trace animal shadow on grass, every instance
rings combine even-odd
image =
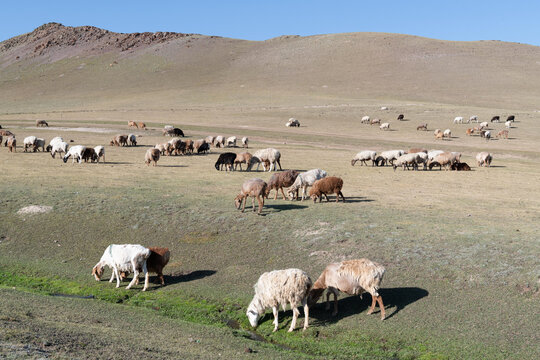
[[[330,298],[330,310],[325,310],[326,302],[326,293],[324,293],[318,303],[310,311],[310,317],[311,317],[322,323],[335,323],[342,319],[360,313],[368,312],[367,311],[371,305],[372,299],[370,293],[364,293],[362,299],[358,296],[348,296],[338,300],[338,314],[332,317],[333,305],[333,294]],[[413,303],[429,295],[427,290],[416,287],[402,287],[398,288],[383,288],[378,291],[381,296],[386,310],[386,320],[391,318],[408,305]],[[370,316],[375,316],[380,317],[380,309],[377,304],[374,311]],[[388,313],[391,308],[395,308],[394,312]]]
[[[292,204],[288,203],[290,204],[266,204],[263,208],[263,213],[265,208],[273,210],[270,212],[277,212],[289,210],[293,210],[304,209],[308,207],[309,206],[303,205]]]
[[[186,282],[197,280],[213,275],[218,271],[214,270],[194,270],[196,271],[176,272],[170,275],[164,275],[165,286],[170,285]]]
[[[177,168],[182,167],[188,167],[185,165],[158,165],[156,166],[163,167]]]
[[[488,167],[493,168],[506,168],[506,166],[498,165],[491,165]]]
[[[100,161],[99,165],[100,164],[113,165],[126,165],[131,164],[133,163],[127,162],[112,162],[108,161],[106,162]],[[96,164],[98,164],[97,162]]]

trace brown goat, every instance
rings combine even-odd
[[[428,130],[427,125],[428,127],[427,122],[426,124],[422,124],[418,126],[417,127],[417,131],[421,130],[426,131]]]
[[[148,149],[145,155],[145,163],[148,167],[152,161],[154,162],[153,166],[157,166],[157,162],[160,158],[160,152],[158,149],[152,148],[153,149]]]
[[[241,191],[234,200],[236,208],[239,209],[242,205],[242,212],[244,212],[247,199],[250,195],[252,198],[252,208],[255,213],[255,198],[257,198],[258,204],[258,214],[261,214],[264,204],[264,200],[266,192],[267,186],[266,182],[259,178],[254,178],[245,181],[241,187]]]
[[[163,274],[163,269],[168,263],[170,259],[170,252],[168,248],[154,247],[150,247],[148,248],[151,252],[146,262],[148,272],[156,273],[159,279],[162,286],[165,284]],[[129,272],[121,272],[120,275],[122,281],[125,278],[129,275]],[[140,280],[137,277],[135,284],[138,285]]]
[[[234,161],[234,170],[236,170],[238,165],[239,167],[240,165],[240,170],[242,170],[242,168],[241,164],[246,164],[246,166],[250,163],[252,156],[253,155],[248,152],[243,152],[245,153],[240,153],[236,155],[236,159]]]
[[[283,196],[283,200],[288,198],[285,196],[283,188],[287,188],[291,186],[295,181],[299,173],[298,171],[294,170],[289,170],[277,173],[272,175],[269,181],[265,196],[267,199],[271,190],[275,189],[275,195],[274,200],[277,200],[279,190],[281,190]]]
[[[435,138],[437,139],[441,139],[441,141],[444,137],[444,136],[443,132],[439,132],[435,134]]]
[[[138,126],[136,122],[134,121],[128,121],[128,127],[133,127],[138,128]]]
[[[315,181],[309,192],[309,195],[315,203],[318,197],[320,203],[322,200],[322,195],[324,195],[328,203],[329,200],[327,195],[332,193],[336,194],[336,202],[339,202],[339,197],[340,195],[345,203],[345,199],[341,191],[343,185],[343,181],[341,178],[330,176]]]

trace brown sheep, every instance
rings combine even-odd
[[[378,119],[373,119],[370,121],[370,125],[377,124],[381,125],[379,124],[381,124],[381,120],[377,118]]]
[[[322,200],[322,195],[324,195],[328,203],[329,200],[327,195],[332,193],[336,194],[336,202],[339,202],[339,197],[340,195],[345,203],[345,199],[341,191],[343,185],[343,181],[341,178],[330,176],[315,181],[312,187],[309,192],[309,195],[315,203],[318,197],[320,203]]]
[[[16,139],[14,136],[9,136],[5,142],[5,146],[7,146],[10,153],[11,152],[16,152]]]
[[[166,151],[169,156],[171,152],[170,150],[172,147],[173,146],[169,143],[162,143],[160,144],[156,144],[156,145],[154,148],[158,150],[160,153],[160,155],[165,155]]]
[[[43,126],[48,127],[48,123],[44,120],[36,120],[36,127],[38,127]]]
[[[128,126],[129,128],[133,127],[138,128],[138,126],[136,122],[134,121],[128,121]]]
[[[475,130],[473,129],[475,128],[469,128],[466,130],[466,134],[467,136],[471,136],[473,135]]]
[[[157,166],[157,162],[160,158],[160,152],[158,149],[152,148],[153,149],[148,149],[145,155],[145,163],[148,167],[152,161],[154,162],[153,166]]]
[[[252,196],[252,208],[255,213],[255,203],[254,205],[255,198],[257,198],[258,204],[258,214],[261,214],[264,203],[265,193],[266,195],[267,183],[259,178],[254,178],[245,181],[241,187],[241,191],[234,200],[236,208],[239,209],[242,205],[242,212],[244,212],[246,203],[248,197]]]
[[[90,147],[87,147],[83,150],[82,155],[82,160],[84,160],[84,162],[88,162],[89,159],[92,162],[96,161],[98,158],[94,148]]]
[[[150,247],[148,248],[151,252],[146,262],[148,272],[156,273],[159,279],[162,286],[165,284],[163,274],[163,269],[168,263],[170,259],[170,252],[168,248],[154,247]],[[122,282],[129,274],[129,272],[121,272],[120,275]],[[139,279],[137,278],[135,282],[135,286],[139,284]]]
[[[111,146],[128,146],[128,136],[126,135],[118,135],[112,139],[110,143]]]
[[[194,145],[193,140],[189,139],[188,139],[184,141],[185,145],[183,152],[185,154],[187,153],[192,154],[194,149]]]
[[[149,130],[146,128],[146,124],[144,122],[140,122],[136,125],[138,125],[138,128],[146,130]]]
[[[427,123],[426,124],[422,124],[418,126],[417,127],[417,131],[421,130],[426,131],[428,130],[427,127],[428,126]]]
[[[507,130],[502,130],[497,133],[497,138],[501,138],[500,137],[508,139],[509,131]]]
[[[240,170],[242,170],[242,168],[241,164],[246,164],[246,166],[250,163],[252,156],[253,155],[248,152],[243,152],[245,153],[240,153],[236,155],[236,159],[234,161],[234,170],[236,170],[238,165],[239,167],[240,165]]]
[[[448,152],[444,152],[434,157],[432,161],[431,161],[429,165],[429,169],[431,170],[433,166],[439,166],[441,171],[443,166],[445,167],[445,170],[449,170],[451,166],[455,161],[456,163],[456,156],[453,154]]]
[[[295,170],[289,170],[273,174],[269,181],[265,196],[267,199],[271,190],[275,189],[275,195],[274,200],[277,200],[278,195],[278,191],[281,190],[283,196],[283,200],[288,198],[285,196],[283,188],[287,188],[291,186],[295,181],[297,176],[298,176],[299,172]]]
[[[435,132],[435,138],[437,139],[441,139],[441,141],[444,137],[444,136],[443,132],[437,132],[436,134]]]

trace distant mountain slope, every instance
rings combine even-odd
[[[0,43],[0,112],[82,109],[169,108],[192,105],[249,104],[265,105],[286,104],[311,104],[369,99],[436,102],[463,105],[532,109],[537,108],[540,95],[540,47],[494,41],[462,42],[443,41],[406,35],[375,33],[332,34],[304,37],[286,36],[258,42],[192,34],[164,33],[119,34],[89,26],[72,28],[51,22],[31,32]]]

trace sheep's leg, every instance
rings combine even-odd
[[[275,307],[272,307],[274,318],[274,322],[273,320],[274,326],[273,332],[276,332],[278,329],[278,310],[279,312],[278,306],[273,306]]]
[[[118,270],[115,266],[113,269],[114,270],[114,274],[116,277],[117,283],[116,288],[119,288],[120,286],[120,280],[121,282],[120,276],[118,272]]]
[[[372,294],[372,303],[370,308],[367,313],[367,315],[369,315],[373,313],[376,303],[378,297]]]
[[[280,170],[281,172],[282,170],[282,168],[279,160],[278,158],[277,162],[279,166]]]
[[[254,213],[256,211],[255,206],[255,197],[252,197],[252,209]]]
[[[281,188],[280,188],[283,195],[283,198],[285,201],[286,197],[282,186]],[[277,189],[276,191],[276,200],[277,198]]]
[[[327,202],[329,202],[329,199],[327,195],[328,194],[322,193],[321,198],[322,200],[322,195],[324,195],[324,198],[325,196]]]
[[[384,320],[385,318],[385,310],[384,305],[382,299],[382,298],[379,294],[376,299],[379,305],[381,312],[381,320]]]
[[[144,286],[142,291],[146,291],[148,287],[149,279],[149,273],[147,269],[147,266],[146,261],[143,265],[143,272],[145,277],[145,281]]]
[[[258,210],[258,214],[261,214],[262,210],[262,209],[264,206],[264,197],[263,195],[262,200],[260,195],[258,195],[257,198],[259,207]],[[277,194],[277,191],[276,192]]]
[[[115,276],[115,271],[113,267],[112,272],[112,274],[110,279],[109,281],[111,284],[114,280]]]
[[[334,296],[334,309],[332,315],[335,316],[337,315],[338,311],[338,302],[337,297],[338,299],[338,293],[337,289],[332,289],[332,293]]]
[[[162,287],[164,284],[164,277],[162,271],[159,271],[158,274],[158,276],[160,280]]]
[[[325,309],[326,311],[330,310],[330,297],[332,292],[329,290],[327,290],[326,297],[327,298],[326,301]]]
[[[247,201],[247,199],[248,198],[244,197],[241,199],[242,203],[242,212],[244,212],[246,203]]]
[[[293,315],[293,317],[291,325],[288,331],[288,332],[292,332],[295,329],[298,316],[299,316],[300,312],[297,307],[290,306],[292,307]]]
[[[340,190],[338,196],[341,195],[343,202],[345,202],[346,201],[344,197],[344,196]]]
[[[139,275],[139,272],[136,265],[135,260],[132,260],[131,262],[133,269],[134,273],[132,281],[129,284],[126,288],[126,289],[130,289],[135,283],[136,279]]]
[[[305,195],[307,188],[307,186],[303,186],[302,189],[302,196],[301,200],[304,201]]]
[[[305,304],[304,305],[304,317],[305,315],[304,324],[303,330],[306,330],[309,326],[309,307],[307,303]]]

